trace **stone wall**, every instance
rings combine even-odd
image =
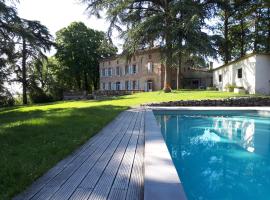
[[[143,106],[158,106],[163,107],[184,106],[182,107],[189,106],[213,106],[228,107],[232,106],[239,107],[244,107],[263,106],[270,106],[270,97],[244,97],[242,98],[233,98],[214,100],[194,100],[180,101],[176,101],[164,102],[158,103],[146,104]]]

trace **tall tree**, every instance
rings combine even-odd
[[[22,82],[23,94],[23,104],[27,104],[27,98],[28,76],[28,72],[27,67],[33,60],[37,60],[46,58],[45,53],[50,50],[51,46],[53,45],[52,38],[47,28],[39,22],[30,20],[22,19],[22,23],[20,25],[20,35],[17,36],[17,43],[19,46],[18,58],[21,59],[21,64],[17,64],[14,71],[17,75],[17,81]]]
[[[99,68],[98,60],[103,57],[115,55],[117,51],[117,49],[111,45],[109,43],[106,39],[104,33],[97,31],[91,29],[87,27],[81,22],[73,22],[67,27],[60,30],[56,33],[56,37],[57,49],[56,58],[58,59],[66,73],[68,73],[69,80],[71,83],[70,88],[88,91],[90,91],[93,89],[97,89],[98,86]],[[77,85],[73,84],[74,80]]]
[[[192,64],[196,66],[202,66],[201,64],[206,62],[201,62],[208,57],[215,57],[215,51],[211,42],[212,38],[207,33],[203,31],[203,28],[206,28],[205,20],[211,16],[211,9],[209,9],[210,5],[208,4],[202,4],[201,2],[197,1],[181,0],[174,6],[173,11],[174,20],[173,37],[173,64],[177,69],[177,89],[181,89],[181,80],[183,77],[181,73],[181,69],[183,64]]]

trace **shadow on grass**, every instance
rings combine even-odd
[[[0,115],[0,192],[0,199],[9,199],[16,194],[23,190],[36,179],[62,159],[88,140],[119,114],[128,107],[120,106],[104,105],[106,106],[96,106],[84,108],[61,108],[46,110],[37,110],[26,112],[14,111]]]

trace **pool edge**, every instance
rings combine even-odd
[[[151,199],[160,200],[166,199],[175,200],[185,200],[187,199],[181,182],[176,170],[164,139],[161,133],[160,127],[158,125],[152,109],[147,109],[145,113],[145,142],[144,179],[144,200],[153,200]]]

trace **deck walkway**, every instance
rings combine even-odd
[[[143,168],[144,146],[144,110],[132,109],[122,113],[112,122],[104,128],[96,135],[71,155],[58,163],[55,167],[50,170],[25,191],[21,194],[14,198],[14,200],[102,200],[106,199],[115,200],[119,200],[130,199],[135,200],[143,199]]]

